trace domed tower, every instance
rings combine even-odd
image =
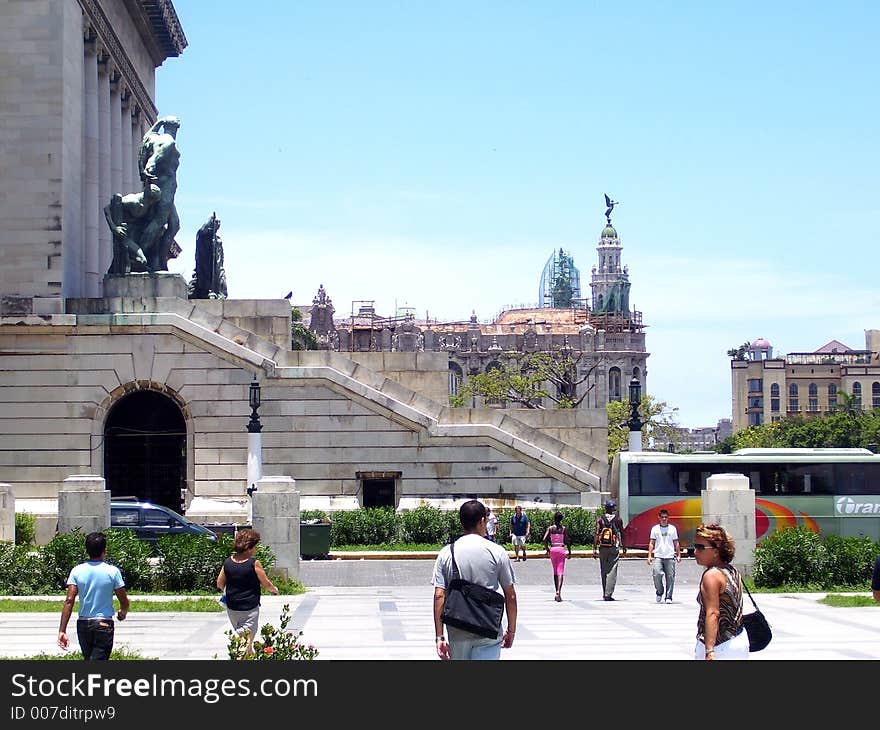
[[[763,338],[758,338],[751,343],[748,352],[749,359],[754,360],[766,360],[773,359],[773,349],[769,341]]]
[[[618,234],[611,221],[611,212],[617,203],[606,196],[606,226],[602,229],[597,247],[598,265],[593,267],[591,280],[592,304],[589,316],[589,324],[594,330],[593,342],[598,364],[596,375],[596,403],[601,404],[616,400],[626,400],[628,387],[633,377],[640,382],[643,393],[647,393],[647,353],[641,313],[629,307],[630,283],[627,267],[621,265],[622,246]]]
[[[621,256],[622,246],[616,230],[611,224],[610,220],[602,230],[597,248],[598,256],[598,266],[592,269],[591,287],[592,291],[592,312],[617,314],[627,318],[630,316],[629,303],[630,285],[627,267],[621,267]]]

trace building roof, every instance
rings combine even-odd
[[[838,353],[851,352],[853,349],[837,340],[832,340],[827,343],[815,351],[815,353]]]

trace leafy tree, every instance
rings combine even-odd
[[[667,415],[669,411],[667,402],[656,400],[653,396],[643,395],[639,407],[639,414],[643,424],[642,429],[642,437],[643,443],[656,442],[667,442],[675,439],[679,426]],[[609,464],[613,461],[614,455],[620,451],[628,444],[629,432],[628,424],[631,413],[630,403],[623,401],[612,401],[607,404],[608,430],[608,444]]]
[[[555,403],[557,408],[577,408],[595,385],[590,383],[578,396],[579,385],[588,381],[595,368],[595,364],[580,373],[581,354],[575,357],[563,351],[549,353],[542,352],[519,355],[513,363],[506,363],[470,377],[468,383],[461,388],[459,397],[450,401],[452,405],[463,405],[471,396],[480,396],[489,401],[505,404],[514,403],[522,407],[534,409],[544,408],[540,400],[546,399]]]
[[[319,349],[319,345],[316,335],[303,323],[303,313],[298,307],[292,307],[291,314],[291,350],[315,350]]]
[[[750,348],[751,346],[750,342],[746,341],[741,345],[727,350],[727,355],[732,358],[736,360],[747,360],[746,353]]]
[[[727,453],[744,448],[875,448],[880,441],[880,408],[865,412],[844,404],[841,409],[830,414],[810,417],[797,415],[772,423],[749,427],[738,432],[719,444],[716,450]]]

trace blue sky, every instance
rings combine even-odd
[[[181,117],[178,198],[183,252],[170,268],[190,277],[197,229],[215,210],[221,221],[229,293],[232,298],[281,297],[292,289],[294,303],[308,304],[322,283],[341,316],[351,312],[353,300],[372,300],[381,315],[407,304],[442,321],[492,318],[506,305],[536,303],[541,269],[555,248],[572,252],[586,289],[604,219],[604,192],[620,202],[613,215],[632,283],[631,302],[647,323],[648,392],[677,410],[682,426],[711,425],[731,413],[729,347],[764,336],[779,353],[813,351],[832,338],[862,350],[865,329],[880,328],[880,296],[876,287],[880,225],[878,61],[876,43],[880,6],[872,2],[657,2],[382,1],[173,0],[190,46],[156,71],[158,112]]]

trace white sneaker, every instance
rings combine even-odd
[[[665,601],[668,605],[669,604],[673,603],[673,600],[670,598],[666,598]]]
[[[663,600],[663,599],[662,595],[657,595],[656,597],[656,601],[657,603],[661,603]]]

